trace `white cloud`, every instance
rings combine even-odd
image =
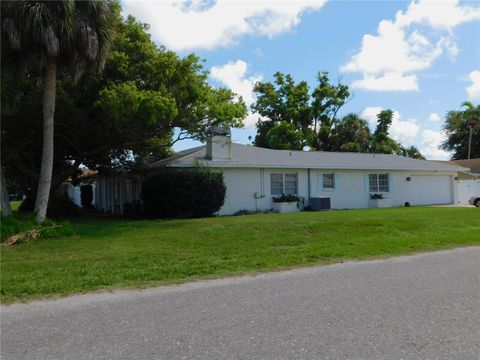
[[[417,135],[420,129],[420,127],[415,120],[402,120],[399,111],[394,111],[391,125],[389,131],[391,137],[398,142],[405,146],[411,146],[414,142]],[[361,114],[361,117],[368,121],[372,132],[375,130],[377,123],[377,114],[384,109],[381,107],[366,107]]]
[[[401,120],[398,112],[395,112],[390,131],[391,137],[403,145],[408,146],[412,146],[419,131],[420,127],[414,120]]]
[[[470,72],[468,76],[472,84],[466,88],[466,90],[469,100],[475,101],[479,101],[480,103],[480,73],[479,69],[474,71]]]
[[[171,49],[176,50],[208,49],[232,45],[243,35],[249,34],[271,37],[287,32],[300,23],[302,14],[307,11],[318,11],[327,0],[285,1],[278,2],[271,1],[195,0],[187,2],[173,1],[145,1],[123,0],[122,5],[124,14],[131,14],[142,21],[150,24],[150,31],[154,40]]]
[[[428,121],[433,122],[439,122],[441,120],[441,116],[439,114],[435,113],[431,113],[429,116]]]
[[[459,51],[452,32],[453,28],[459,24],[480,18],[480,8],[466,5],[460,5],[457,0],[437,1],[422,0],[418,2],[411,2],[406,12],[398,11],[394,20],[382,20],[379,24],[376,35],[364,34],[360,51],[352,56],[340,69],[344,72],[359,72],[363,73],[363,79],[354,81],[352,86],[368,90],[391,91],[413,91],[418,90],[416,73],[431,67],[438,58],[445,54],[454,59]]]
[[[463,23],[480,18],[480,9],[469,6],[459,6],[459,0],[448,1],[444,0],[440,1],[437,0],[426,1],[412,2],[406,12],[399,11],[396,15],[396,22],[401,26],[408,26],[414,23],[423,23],[437,29],[451,29]]]
[[[447,139],[445,133],[428,129],[423,131],[422,136],[422,141],[423,145],[421,146],[420,151],[427,159],[434,160],[445,160],[450,158],[450,154],[446,151],[439,149],[440,145]]]
[[[363,111],[360,116],[362,118],[368,121],[370,128],[372,132],[375,130],[377,123],[377,114],[381,112],[384,109],[381,107],[368,107],[363,110]]]
[[[352,88],[357,88],[374,91],[389,91],[393,89],[397,91],[418,91],[418,85],[417,78],[415,75],[411,75],[405,76],[401,74],[387,73],[382,76],[376,77],[373,75],[367,75],[362,79],[353,81],[351,85]]]
[[[237,60],[236,62],[230,61],[226,64],[219,66],[215,66],[210,69],[211,78],[221,83],[232,90],[232,91],[241,96],[250,109],[250,105],[256,100],[253,90],[255,83],[262,80],[262,75],[256,75],[247,77],[248,65],[244,60]],[[258,119],[258,116],[254,116],[250,111],[245,121],[245,127],[253,127]]]
[[[428,68],[431,64],[442,52],[441,44],[432,44],[426,37],[415,31],[407,38],[405,31],[390,21],[383,20],[378,27],[378,36],[373,36],[368,34],[363,37],[361,51],[352,57],[340,70],[347,72],[363,72],[366,74],[376,74],[386,72],[403,73]]]

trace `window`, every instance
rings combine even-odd
[[[389,174],[369,174],[369,191],[373,193],[378,192],[389,192],[390,185],[389,182]]]
[[[274,195],[282,195],[283,193],[283,174],[271,174],[271,194]]]
[[[328,174],[323,174],[323,189],[334,189],[335,187],[335,175],[334,173],[330,173]]]
[[[297,194],[297,175],[296,173],[294,174],[284,174],[284,194],[288,195],[293,194]]]
[[[271,173],[271,195],[284,195],[297,194],[297,190],[298,178],[296,173],[284,173],[286,174],[280,173],[275,174]]]

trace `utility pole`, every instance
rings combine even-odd
[[[469,122],[468,124],[469,128],[469,134],[468,151],[468,160],[470,160],[471,156],[471,148],[472,136],[473,130],[476,124],[477,119],[473,117],[472,117]]]
[[[473,127],[474,126],[470,125],[469,136],[468,154],[468,160],[470,160],[471,154],[471,145],[472,137]]]

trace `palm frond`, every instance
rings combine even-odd
[[[38,1],[24,0],[22,1],[2,1],[1,5],[2,15],[2,37],[13,51],[28,53],[44,60],[53,57],[57,59],[59,64],[71,69],[73,78],[78,78],[83,71],[82,67],[94,66],[100,69],[104,67],[114,34],[115,3],[105,0],[88,0]]]
[[[461,106],[462,107],[467,107],[469,109],[474,109],[475,107],[472,102],[468,101],[466,101],[462,103]]]
[[[5,18],[7,19],[2,20],[2,28],[6,34],[9,42],[9,44],[13,50],[18,51],[21,49],[21,37],[20,32],[14,20],[9,18]]]
[[[48,26],[44,32],[42,33],[43,39],[43,45],[46,52],[47,56],[52,57],[56,57],[59,55],[60,51],[60,45],[59,40],[52,26]]]

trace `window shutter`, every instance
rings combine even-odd
[[[394,185],[395,185],[394,182],[394,173],[389,173],[389,192],[392,193],[393,193],[395,188]]]
[[[334,173],[335,189],[340,189],[341,185],[341,178],[339,173],[337,172]]]
[[[366,194],[370,193],[369,192],[369,175],[368,173],[364,173],[364,189]]]
[[[317,188],[318,190],[322,190],[323,188],[323,173],[318,173],[317,176]]]

